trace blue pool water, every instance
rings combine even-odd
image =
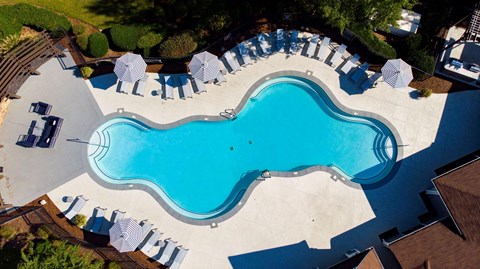
[[[222,215],[236,205],[248,187],[264,170],[277,171],[299,171],[311,166],[330,166],[346,179],[361,183],[373,183],[385,177],[391,169],[396,159],[396,141],[390,130],[378,120],[346,114],[337,108],[319,86],[307,80],[294,77],[280,77],[268,81],[257,89],[234,120],[214,121],[195,121],[173,128],[163,130],[150,127],[134,119],[116,118],[102,124],[92,136],[89,148],[89,161],[94,171],[103,179],[111,183],[120,184],[140,183],[149,186],[158,193],[170,207],[184,216],[195,219],[206,219]]]

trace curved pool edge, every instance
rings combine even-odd
[[[305,169],[293,172],[289,172],[269,171],[273,177],[297,177],[306,175],[314,172],[321,171],[331,174],[333,180],[342,182],[348,186],[359,189],[374,189],[382,186],[390,181],[396,173],[403,157],[403,152],[402,141],[398,132],[394,126],[385,118],[375,113],[364,111],[351,109],[343,105],[332,92],[330,88],[319,79],[312,75],[306,73],[295,71],[282,71],[272,73],[261,78],[251,85],[242,98],[234,111],[241,111],[244,107],[254,92],[263,84],[272,78],[286,76],[292,76],[306,79],[311,81],[321,87],[325,93],[335,106],[342,111],[349,114],[362,117],[368,117],[379,121],[389,128],[396,141],[397,147],[397,157],[391,169],[383,179],[376,183],[362,182],[362,183],[351,181],[347,179],[333,167],[317,165],[309,167]],[[174,210],[161,196],[155,189],[145,184],[127,182],[122,184],[115,184],[106,181],[96,174],[92,167],[89,164],[85,166],[88,174],[94,181],[103,187],[115,190],[142,190],[150,194],[162,207],[167,213],[178,220],[188,224],[205,226],[225,221],[237,213],[245,205],[253,190],[263,181],[259,180],[255,180],[245,189],[241,198],[236,201],[236,205],[231,207],[232,208],[221,215],[206,219],[195,219],[187,217]],[[156,123],[138,114],[125,111],[120,107],[117,112],[106,115],[91,127],[88,133],[93,134],[100,125],[112,119],[120,117],[135,119],[152,128],[161,129],[167,129],[174,128],[192,121],[223,121],[227,119],[219,115],[195,115],[184,118],[177,121],[165,124]],[[85,151],[82,158],[88,163],[88,146],[82,148]]]

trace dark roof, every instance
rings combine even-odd
[[[451,218],[450,217],[419,230],[390,244],[389,247],[403,268],[407,269],[426,268],[430,268],[434,269],[439,268],[480,268],[480,246],[472,242],[468,242],[456,233],[456,228]]]
[[[439,177],[433,180],[434,185],[435,185],[448,209],[450,214],[461,233],[467,241],[472,241],[479,245],[480,245],[480,160],[477,160]]]
[[[371,247],[350,258],[344,260],[328,268],[329,269],[350,269],[354,268],[361,269],[384,269],[384,268],[374,248]]]

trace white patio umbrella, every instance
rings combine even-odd
[[[388,60],[381,70],[384,81],[390,85],[394,88],[399,88],[406,87],[413,80],[413,76],[411,66],[406,63],[401,59],[391,59],[393,60]]]
[[[139,245],[143,239],[143,235],[141,226],[135,221],[131,218],[118,220],[109,230],[110,240],[110,244],[116,248],[120,252],[125,252],[134,251]]]
[[[210,53],[205,51],[205,52],[200,53],[193,56],[191,61],[189,64],[189,68],[192,76],[204,82],[210,81],[214,79],[219,75],[220,69],[218,61],[218,57]]]
[[[128,82],[132,83],[144,77],[145,75],[145,71],[147,66],[141,55],[134,54],[128,53],[117,59],[115,64],[114,71],[120,81]]]

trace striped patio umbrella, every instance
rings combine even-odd
[[[115,64],[114,71],[120,81],[128,82],[132,83],[144,77],[145,76],[146,64],[141,55],[134,54],[128,53],[117,59]]]
[[[384,77],[384,81],[390,85],[394,88],[399,88],[406,87],[413,80],[413,76],[411,66],[406,63],[401,59],[395,59],[391,60],[388,60],[381,70],[382,72],[382,76]]]
[[[192,76],[204,82],[210,81],[214,79],[219,75],[220,69],[218,61],[218,57],[210,53],[205,51],[205,52],[200,53],[193,56],[191,61],[189,64],[189,68]]]
[[[135,221],[131,218],[118,220],[109,230],[110,240],[110,244],[116,248],[120,252],[125,252],[134,251],[139,245],[143,239],[143,235],[141,226]]]

